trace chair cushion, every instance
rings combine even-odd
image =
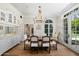
[[[38,43],[31,43],[31,47],[38,47]]]
[[[49,47],[49,43],[43,43],[43,47]]]

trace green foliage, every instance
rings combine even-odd
[[[71,21],[72,26],[79,26],[79,19],[75,19]]]
[[[72,34],[79,34],[79,19],[75,19],[71,21],[72,30]]]

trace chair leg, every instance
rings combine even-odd
[[[56,45],[56,51],[57,49],[57,43]]]
[[[49,54],[50,52],[50,46],[49,48]]]
[[[37,54],[39,51],[39,46],[37,49]]]
[[[24,43],[24,51],[25,49],[25,41]]]
[[[25,47],[24,50],[26,50]]]
[[[24,46],[24,50],[26,50],[25,44]]]

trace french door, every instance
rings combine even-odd
[[[53,31],[53,27],[52,24],[45,24],[45,34],[48,36],[52,36]]]
[[[64,40],[67,44],[68,42],[68,19],[66,17],[64,20]]]
[[[45,23],[45,34],[48,36],[52,37],[53,31],[53,21],[49,19],[50,20],[46,20]]]
[[[79,14],[78,13],[73,15],[73,19],[71,19],[71,32],[72,44],[75,45],[79,45]]]

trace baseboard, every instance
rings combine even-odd
[[[6,53],[18,45],[20,44],[18,43],[6,51],[2,54],[0,55],[3,56],[4,56],[5,52]]]

